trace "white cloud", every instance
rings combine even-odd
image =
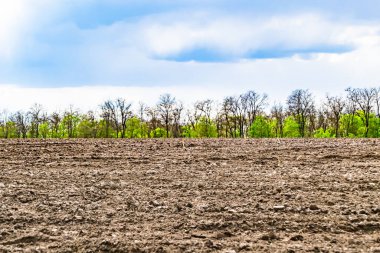
[[[367,36],[378,35],[380,28],[375,25],[364,26],[347,24],[331,21],[318,14],[301,14],[293,16],[260,17],[232,16],[207,16],[209,15],[173,15],[171,23],[167,21],[168,17],[161,18],[160,16],[148,19],[141,23],[141,43],[150,54],[160,57],[176,55],[182,52],[196,48],[206,48],[212,50],[217,50],[225,54],[232,54],[238,57],[248,52],[266,49],[281,50],[299,50],[312,48],[341,46],[356,47],[364,43]]]
[[[29,14],[25,1],[19,0],[10,0],[6,1],[2,1],[0,4],[0,57],[11,57],[16,45],[18,40],[22,33],[29,18]]]
[[[20,50],[27,44],[31,42],[33,34],[36,31],[44,24],[50,21],[58,12],[63,12],[62,4],[62,0],[51,1],[49,0],[3,0],[0,4],[0,54],[1,60],[13,61],[17,57]]]
[[[231,85],[255,85],[257,79],[261,84],[272,83],[271,79],[278,75],[270,74],[297,66],[315,68],[323,63],[317,60],[322,57],[327,70],[334,69],[336,65],[348,65],[343,61],[338,60],[353,55],[355,51],[344,54],[314,54],[308,59],[300,63],[296,57],[284,59],[256,60],[246,62],[239,61],[224,63],[173,62],[153,59],[150,55],[163,56],[177,53],[202,45],[211,48],[216,48],[228,54],[243,54],[248,50],[268,48],[291,49],[307,48],[316,45],[333,45],[337,44],[352,45],[356,47],[357,55],[361,55],[367,48],[375,48],[379,46],[379,28],[376,24],[364,25],[341,24],[324,19],[317,15],[303,15],[287,17],[258,18],[254,19],[245,17],[225,18],[218,16],[206,18],[199,13],[199,20],[189,14],[187,19],[178,14],[153,16],[134,23],[120,22],[90,30],[81,31],[74,27],[75,36],[80,37],[82,42],[66,48],[54,51],[58,53],[63,52],[61,57],[63,63],[69,56],[71,67],[66,63],[63,67],[73,72],[78,71],[78,76],[87,76],[89,81],[85,85],[98,84],[141,86],[194,85],[198,84],[209,85],[226,84],[227,79]],[[290,73],[282,76],[295,75],[289,82],[300,84],[297,77],[303,74],[289,69]],[[70,36],[73,26],[68,30],[61,31]],[[361,61],[367,61],[373,57],[368,58],[361,57]],[[301,85],[308,83],[314,83],[306,79]],[[288,81],[280,78],[283,83]]]

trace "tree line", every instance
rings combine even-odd
[[[269,107],[268,96],[254,91],[249,91],[237,96],[227,96],[220,103],[208,99],[195,102],[192,107],[185,109],[182,103],[170,94],[161,95],[156,105],[150,106],[140,102],[136,111],[131,110],[133,105],[123,98],[106,101],[99,106],[99,112],[90,111],[83,114],[71,106],[63,112],[55,112],[48,114],[40,104],[34,104],[27,112],[19,111],[11,113],[4,111],[0,118],[0,138],[182,138],[244,138],[248,137],[257,138],[327,138],[350,137],[375,138],[380,137],[380,88],[347,88],[345,96],[327,96],[316,105],[314,97],[309,90],[299,89],[292,91],[284,104],[277,103]]]

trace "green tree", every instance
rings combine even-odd
[[[348,92],[348,99],[352,101],[360,110],[357,110],[357,114],[359,115],[362,120],[365,127],[365,130],[364,137],[368,137],[370,122],[371,113],[373,108],[373,103],[375,102],[376,98],[376,93],[377,93],[375,88],[349,88],[345,90]]]
[[[101,119],[98,123],[97,132],[97,136],[101,138],[116,138],[117,136],[116,131],[114,128],[110,127],[110,122],[106,119]]]
[[[182,129],[182,137],[188,138],[192,138],[196,137],[196,133],[192,126],[188,124],[188,125],[183,126]]]
[[[18,138],[19,136],[17,128],[16,123],[12,121],[7,121],[5,125],[5,133],[4,131],[3,136],[5,136],[5,138]]]
[[[345,137],[350,137],[348,138],[357,137],[359,134],[359,128],[363,126],[363,125],[362,121],[360,117],[355,114],[357,113],[353,114],[345,114],[341,116],[340,122],[340,128]]]
[[[77,137],[80,138],[96,138],[97,136],[97,126],[96,122],[94,122],[88,119],[84,118],[79,123],[77,127]]]
[[[285,118],[284,123],[284,137],[293,138],[297,138],[301,137],[299,130],[299,126],[297,122],[294,118],[293,116],[289,116]]]
[[[150,137],[153,138],[162,138],[168,135],[167,134],[167,133],[165,129],[159,127],[157,128],[152,131],[151,130]]]
[[[192,135],[194,135],[191,137],[204,138],[213,138],[217,137],[217,128],[215,123],[210,119],[204,116],[202,116],[199,120],[195,127],[195,130]]]
[[[78,111],[74,111],[72,107],[70,107],[70,109],[64,113],[64,116],[62,120],[62,124],[65,128],[65,134],[64,136],[68,138],[73,138],[77,137],[77,127],[80,121],[80,119]]]
[[[61,130],[60,124],[61,126],[61,119],[62,121],[61,115],[57,112],[53,112],[49,117],[48,121],[50,126],[49,127],[51,130],[51,137],[54,138],[62,138],[63,133],[59,130]]]
[[[250,128],[249,135],[250,137],[257,138],[267,138],[271,137],[271,126],[268,119],[262,116],[257,116]]]
[[[148,137],[148,127],[146,123],[141,121],[140,119],[136,117],[131,117],[133,118],[129,118],[126,123],[126,129],[125,136],[128,138],[144,138]]]
[[[358,136],[362,138],[376,138],[378,134],[378,125],[377,120],[378,120],[375,114],[374,113],[370,113],[368,117],[368,127],[366,127],[365,123],[366,122],[362,120],[361,124],[359,126],[358,132]],[[358,112],[360,118],[362,119],[364,118],[362,110]]]
[[[331,128],[326,129],[326,130],[321,127],[322,128],[317,129],[314,134],[313,137],[318,138],[331,138],[335,137],[335,129],[331,129]]]
[[[41,123],[39,127],[39,131],[40,137],[44,138],[44,139],[52,137],[51,136],[51,132],[49,127],[49,123],[48,122],[44,122],[42,123]]]

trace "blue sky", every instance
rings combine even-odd
[[[124,96],[133,101],[142,100],[154,101],[160,92],[170,92],[187,102],[208,97],[219,100],[228,95],[236,95],[250,89],[268,93],[272,100],[283,101],[292,90],[298,88],[310,89],[319,97],[327,93],[340,94],[349,86],[378,86],[380,79],[378,73],[380,46],[380,2],[375,0],[354,1],[328,0],[233,0],[76,0],[4,0],[0,5],[0,107],[25,107],[33,101],[52,106],[68,103],[76,104],[80,107],[95,106],[103,99],[113,96]],[[91,98],[81,99],[86,94],[91,94]],[[80,98],[71,94],[76,91]]]

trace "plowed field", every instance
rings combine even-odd
[[[141,252],[366,252],[380,252],[380,140],[275,140],[259,140],[195,139],[186,140],[0,140],[0,251],[59,252],[91,252],[98,251]]]

